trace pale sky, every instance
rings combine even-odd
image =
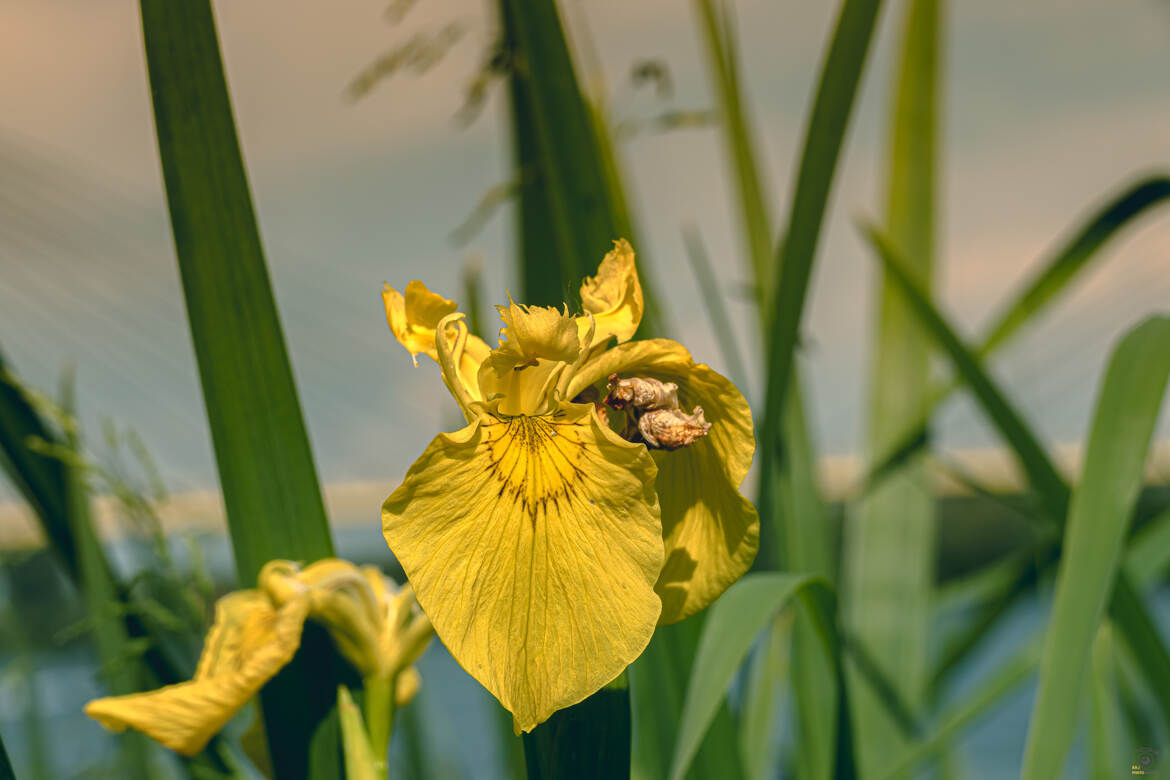
[[[488,4],[420,0],[401,25],[389,25],[381,2],[290,2],[215,3],[238,124],[282,316],[322,477],[396,481],[430,438],[457,418],[432,364],[415,369],[387,331],[378,290],[419,278],[453,298],[461,295],[460,270],[469,253],[484,263],[486,303],[499,302],[515,278],[511,264],[511,211],[503,208],[467,248],[453,247],[449,236],[487,190],[508,178],[509,150],[503,85],[496,85],[481,116],[466,129],[453,120],[492,33]],[[64,363],[76,364],[85,420],[95,439],[104,416],[135,427],[160,461],[173,490],[214,487],[214,472],[165,211],[135,2],[131,0],[0,0],[0,346],[26,380],[51,390]],[[991,1],[950,4],[947,19],[940,296],[963,325],[974,329],[1069,227],[1140,173],[1170,169],[1170,5],[1160,0]],[[870,344],[872,261],[855,235],[853,217],[880,214],[890,56],[904,2],[887,7],[832,202],[806,323],[810,345],[803,358],[822,452],[850,453],[860,439]],[[1145,219],[1111,247],[1108,260],[995,367],[1050,441],[1079,441],[1085,430],[1106,349],[1123,330],[1170,300],[1170,212]],[[718,131],[709,128],[635,137],[622,147],[646,256],[666,294],[676,336],[701,360],[723,367],[682,252],[679,226],[698,223],[729,292],[745,279]],[[616,118],[648,117],[663,109],[711,106],[690,3],[569,0],[578,35],[583,11],[598,52]],[[783,217],[809,99],[835,3],[750,1],[737,4],[745,71],[778,225]],[[468,33],[432,72],[396,75],[355,105],[342,97],[347,81],[384,50],[454,20]],[[668,63],[677,91],[666,103],[629,85],[630,68],[647,57]],[[944,416],[944,438],[953,447],[996,442],[960,402]],[[732,303],[748,351],[751,311]]]

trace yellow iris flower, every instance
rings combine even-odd
[[[575,704],[610,682],[643,651],[657,625],[678,621],[706,607],[749,568],[758,548],[758,516],[739,488],[751,464],[755,443],[749,406],[734,385],[669,339],[630,341],[643,315],[643,297],[630,244],[620,240],[580,290],[584,314],[573,317],[566,310],[514,304],[497,307],[504,325],[496,350],[469,332],[455,304],[413,280],[402,294],[386,285],[384,299],[391,331],[412,356],[425,353],[439,363],[444,381],[468,420],[466,428],[434,438],[383,506],[383,532],[442,641],[461,665],[512,711],[517,732],[531,730],[557,710]]]
[[[408,585],[400,589],[374,567],[359,567],[339,559],[325,559],[302,569],[296,563],[280,560],[268,562],[260,574],[258,588],[229,593],[216,602],[214,622],[209,632],[193,680],[149,692],[91,700],[84,711],[113,732],[134,728],[183,755],[194,755],[273,677],[292,660],[300,642],[303,626],[308,618],[324,624],[338,649],[368,683],[390,681],[399,707],[411,699],[420,686],[419,676],[413,665],[434,632],[428,620],[419,610]]]

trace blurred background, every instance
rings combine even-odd
[[[378,525],[380,504],[437,429],[453,430],[459,416],[428,361],[416,369],[387,331],[380,289],[422,277],[431,288],[462,302],[468,268],[479,272],[485,307],[517,287],[506,83],[482,75],[497,30],[493,7],[454,0],[289,3],[214,3],[224,60],[268,262],[308,426],[342,556],[393,566]],[[231,586],[233,577],[215,468],[167,219],[136,4],[127,0],[6,0],[0,7],[0,285],[0,347],[21,381],[52,396],[66,366],[75,372],[80,421],[99,462],[113,461],[102,429],[132,430],[157,467],[158,513],[184,567],[195,549],[216,591]],[[971,333],[1105,195],[1170,162],[1170,5],[1154,0],[1010,2],[952,3],[944,15],[936,297]],[[658,290],[669,334],[719,371],[730,369],[703,313],[705,295],[724,298],[745,354],[758,354],[758,336],[730,181],[692,7],[686,3],[566,0],[561,11],[571,35],[593,54],[579,67],[585,83],[604,92],[639,231],[639,264]],[[878,30],[826,221],[800,348],[812,430],[826,497],[840,500],[859,476],[875,312],[875,262],[854,227],[855,217],[880,215],[896,17],[891,12]],[[0,635],[0,726],[20,777],[73,777],[99,771],[110,740],[80,709],[96,688],[93,656],[77,638],[78,607],[61,577],[46,565],[37,524],[11,485],[0,481],[0,549],[8,574],[0,586],[0,610],[15,629]],[[1107,256],[991,366],[1065,465],[1075,465],[1106,356],[1120,333],[1170,300],[1170,220],[1142,218],[1106,248]],[[776,221],[786,210],[813,86],[834,17],[834,4],[739,1],[734,6],[744,86]],[[450,764],[426,776],[508,777],[509,766],[494,737],[490,698],[435,645],[424,660],[419,712],[434,752]],[[996,437],[965,397],[956,394],[935,420],[934,445],[995,485],[1014,479]],[[1015,776],[1030,695],[1024,690],[965,742],[973,777]],[[978,510],[942,515],[940,579],[1013,542],[1011,527],[975,523]],[[146,544],[109,498],[97,512],[120,567],[132,573]],[[686,260],[683,226],[700,231],[715,270],[715,288],[702,288]],[[1149,481],[1170,483],[1170,420],[1162,415]],[[354,81],[389,52],[399,52],[400,67],[356,91]],[[765,371],[748,361],[746,396],[760,400]],[[70,751],[48,749],[38,738],[68,732]],[[1164,622],[1170,611],[1164,591],[1157,603]]]

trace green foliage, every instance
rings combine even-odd
[[[2,738],[0,739],[0,780],[15,780],[15,774],[4,746]]]
[[[239,578],[242,585],[253,584],[263,564],[277,557],[312,562],[334,554],[322,498],[264,259],[229,100],[210,3],[197,0],[177,3],[141,0],[142,21],[158,141],[175,245]],[[341,761],[335,711],[338,662],[325,636],[307,629],[299,656],[265,688],[262,697],[274,768],[278,778],[340,777]]]
[[[749,574],[727,590],[710,610],[691,673],[670,772],[671,780],[680,780],[685,774],[738,666],[742,663],[757,636],[776,616],[779,611],[795,599],[800,599],[809,609],[822,644],[821,652],[837,661],[836,614],[835,597],[827,582],[814,576],[779,573]]]
[[[843,609],[854,640],[888,680],[893,693],[916,712],[925,701],[929,679],[927,656],[936,541],[935,502],[924,452],[903,460],[848,515],[845,539]],[[910,262],[906,270],[923,289],[930,289],[934,275],[936,173],[941,12],[939,0],[913,0],[906,5],[902,49],[890,113],[892,127],[887,180],[887,221],[890,239]],[[870,460],[882,457],[905,428],[915,423],[928,389],[929,339],[895,286],[881,275],[876,286],[878,314],[870,385],[867,450]],[[901,740],[899,727],[885,715],[887,707],[867,690],[856,686],[853,698],[859,762],[866,775],[889,761]]]
[[[1071,502],[1050,622],[1047,633],[1022,774],[1024,778],[1050,778],[1059,774],[1074,737],[1078,707],[1088,670],[1093,643],[1119,569],[1123,545],[1143,476],[1144,462],[1170,374],[1170,318],[1152,318],[1130,331],[1113,353],[1099,394],[1080,479]]]
[[[556,5],[552,0],[500,0],[501,19],[511,63],[512,109],[515,151],[520,175],[520,265],[526,303],[558,305],[574,293],[582,277],[591,275],[614,239],[631,236],[632,226],[623,203],[613,197],[616,187],[591,110],[580,88]]]

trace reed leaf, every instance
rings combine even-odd
[[[1035,436],[980,364],[979,358],[961,339],[903,269],[898,254],[879,232],[871,227],[865,233],[892,279],[896,281],[956,370],[970,386],[978,402],[1012,450],[1034,490],[1038,493],[1053,526],[1055,540],[1043,541],[1034,551],[1034,565],[1023,565],[1006,591],[984,610],[992,615],[1000,615],[1035,583],[1040,572],[1060,556],[1060,535],[1064,530],[1071,493]],[[1114,580],[1108,602],[1110,615],[1141,669],[1146,684],[1154,695],[1166,719],[1170,722],[1170,655],[1146,606],[1125,572],[1121,570]],[[993,621],[985,620],[966,645],[967,652],[977,644]],[[947,661],[954,667],[960,659],[953,657]]]
[[[975,352],[984,360],[1005,346],[1028,324],[1049,308],[1095,261],[1103,258],[1103,250],[1113,238],[1139,217],[1160,205],[1170,203],[1170,176],[1154,175],[1142,179],[1127,187],[1096,212],[1046,259],[1041,261],[1035,274],[1002,310],[987,329]],[[926,423],[936,407],[963,383],[957,379],[930,389],[915,424],[907,425],[881,459],[871,465],[864,482],[864,492],[871,490],[895,467],[923,447],[926,441]]]
[[[16,780],[16,776],[5,748],[2,737],[0,739],[0,780]]]
[[[1129,332],[1113,353],[1100,390],[1079,482],[1071,503],[1054,598],[1025,753],[1022,777],[1039,779],[1058,776],[1074,738],[1079,701],[1091,656],[1093,642],[1120,569],[1121,555],[1136,499],[1142,484],[1144,463],[1170,374],[1170,318],[1151,318]]]
[[[882,780],[903,776],[924,762],[942,754],[964,730],[988,715],[1007,695],[1015,691],[1033,675],[1038,667],[1041,653],[1041,643],[1033,642],[1014,654],[1010,659],[1003,663],[988,677],[975,686],[972,693],[958,704],[944,711],[935,718],[936,725],[929,735],[901,754],[897,762],[881,776]]]
[[[633,739],[630,776],[636,780],[665,780],[677,740],[685,690],[708,613],[704,612],[678,623],[659,627],[646,650],[630,668]],[[688,779],[697,780],[714,776],[734,780],[742,775],[736,728],[727,704],[722,702],[692,761]]]
[[[308,562],[332,556],[333,548],[313,460],[265,262],[231,110],[211,6],[207,0],[141,0],[142,23],[160,156],[177,257],[240,584],[253,585],[263,564],[277,557]],[[308,628],[299,655],[263,691],[262,700],[273,765],[278,778],[338,778],[342,770],[335,705],[340,663],[325,634]]]
[[[68,510],[65,467],[61,459],[29,447],[30,441],[55,442],[55,438],[25,396],[19,383],[0,353],[0,461],[15,487],[35,514],[51,547],[62,562],[67,573],[76,581],[80,579],[80,566],[77,546],[73,536]]]
[[[804,141],[784,238],[777,253],[778,273],[774,274],[764,307],[767,375],[759,449],[761,457],[761,490],[758,505],[762,529],[760,549],[765,556],[778,544],[775,538],[767,539],[768,530],[777,528],[774,479],[777,463],[783,460],[780,456],[782,422],[793,369],[793,357],[826,206],[882,0],[843,0],[829,47],[823,63]],[[779,561],[763,561],[775,565]]]
[[[822,642],[821,653],[837,659],[835,599],[831,588],[825,580],[816,576],[782,573],[758,573],[747,575],[726,591],[711,608],[699,645],[688,685],[669,776],[673,780],[682,780],[707,729],[723,701],[728,684],[747,655],[755,639],[787,605],[798,599],[807,605],[815,617],[818,634]]]
[[[558,305],[576,293],[576,286],[585,275],[591,275],[616,238],[631,238],[632,226],[623,204],[611,197],[616,185],[606,179],[613,170],[612,162],[606,162],[594,119],[579,85],[559,13],[554,0],[500,0],[500,18],[512,68],[511,81],[514,149],[521,179],[520,218],[520,266],[527,304]]]
[[[864,775],[887,764],[904,743],[904,721],[923,705],[929,682],[927,650],[935,557],[935,501],[924,451],[900,462],[847,516],[843,562],[843,614],[852,641],[891,687],[881,702],[873,686],[854,686],[852,699],[857,735],[858,760]],[[910,264],[905,269],[922,289],[930,290],[934,276],[937,143],[941,10],[940,0],[912,0],[906,7],[901,53],[890,112],[892,123],[887,178],[887,234]],[[876,287],[878,312],[870,392],[867,448],[871,462],[881,457],[897,440],[903,429],[917,421],[928,385],[930,339],[895,285],[881,274]],[[888,703],[894,697],[912,710],[901,715],[901,726],[891,715]],[[859,672],[855,658],[849,665],[850,680],[856,680]]]

